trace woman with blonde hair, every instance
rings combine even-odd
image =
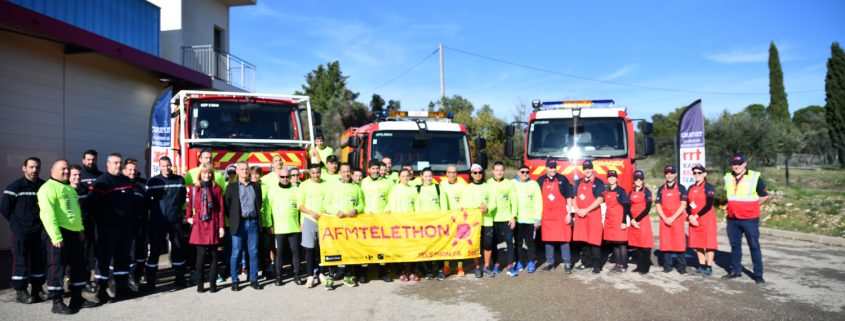
[[[197,291],[201,293],[205,291],[202,273],[205,266],[205,255],[207,251],[210,255],[210,270],[208,275],[211,292],[217,292],[217,247],[225,233],[223,213],[223,201],[221,188],[214,181],[215,172],[209,165],[203,165],[199,172],[199,179],[190,187],[186,209],[186,218],[191,227],[189,243],[196,246],[197,252],[196,268],[197,280]]]

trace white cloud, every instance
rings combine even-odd
[[[609,74],[602,77],[601,76],[601,80],[607,81],[617,79],[625,76],[629,74],[638,68],[638,65],[626,65],[617,70],[612,73]]]

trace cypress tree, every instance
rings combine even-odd
[[[770,118],[776,121],[790,121],[790,116],[788,108],[787,96],[784,88],[783,79],[783,74],[777,49],[773,41],[769,49],[769,56],[770,86],[770,103],[767,111]]]
[[[831,47],[832,54],[827,63],[827,74],[825,80],[826,101],[825,110],[825,116],[828,128],[828,132],[833,146],[837,151],[840,164],[845,169],[845,53],[838,42],[834,42]]]

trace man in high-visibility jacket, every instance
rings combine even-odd
[[[518,210],[518,201],[516,195],[516,191],[513,180],[504,179],[504,173],[505,167],[503,162],[497,160],[493,167],[493,177],[487,180],[491,194],[490,202],[496,204],[492,207],[491,214],[493,217],[493,228],[496,241],[494,245],[497,249],[499,244],[503,241],[506,245],[505,250],[499,249],[497,250],[498,259],[493,271],[494,274],[499,273],[499,263],[506,267],[508,276],[515,276],[519,273],[513,264],[514,260],[513,230],[516,228],[516,218]],[[484,251],[485,264],[489,264],[489,257],[493,251]]]
[[[460,198],[460,202],[457,207],[459,209],[470,209],[477,208],[481,210],[482,216],[482,221],[480,247],[484,251],[485,261],[485,265],[482,269],[479,258],[474,258],[475,270],[475,278],[482,278],[485,274],[490,277],[496,277],[489,265],[489,259],[494,248],[493,241],[494,232],[493,228],[494,224],[492,214],[495,209],[496,203],[491,196],[490,186],[484,178],[485,171],[481,165],[477,164],[473,164],[470,169],[471,177],[472,181],[464,188]]]
[[[360,187],[352,182],[351,177],[351,166],[347,162],[340,165],[339,174],[342,180],[331,187],[331,192],[326,193],[325,207],[327,215],[334,215],[340,218],[353,218],[364,211],[364,195]],[[338,270],[334,274],[334,279],[332,283],[342,281],[344,285],[351,287],[358,287],[358,267],[353,265],[340,265]],[[331,288],[327,287],[328,290],[333,290],[333,284]]]
[[[467,185],[467,182],[462,178],[457,175],[458,171],[456,165],[448,165],[446,172],[447,179],[440,182],[440,186],[446,197],[446,209],[448,210],[460,208],[461,195],[464,189]],[[462,278],[465,274],[463,267],[463,260],[457,260],[457,264],[456,275]],[[443,267],[444,271],[444,276],[448,275],[450,266],[444,263]]]
[[[765,283],[763,276],[763,266],[759,240],[760,208],[762,203],[767,200],[768,194],[760,173],[755,171],[747,170],[747,163],[745,157],[740,153],[730,159],[732,172],[726,174],[724,178],[727,197],[727,232],[731,247],[731,271],[722,278],[727,279],[741,278],[742,239],[743,233],[746,238],[752,258],[755,282],[759,284]]]

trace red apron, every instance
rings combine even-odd
[[[654,248],[654,241],[650,217],[648,215],[638,222],[640,228],[638,229],[631,226],[628,229],[628,245],[633,247],[644,248]],[[630,193],[631,207],[632,215],[634,219],[646,208],[647,202],[645,194],[645,187],[640,191],[636,191],[636,189]]]
[[[684,212],[669,226],[661,219],[659,231],[660,252],[682,252],[686,251],[686,237],[684,224],[688,215]],[[665,183],[663,186],[660,205],[663,212],[667,217],[673,215],[681,205],[681,193],[676,182],[673,188],[669,189]]]
[[[689,229],[689,247],[699,249],[703,249],[714,250],[718,249],[717,232],[717,219],[714,210],[712,206],[705,216],[698,218],[699,226],[697,227],[690,224]],[[706,196],[705,183],[702,183],[700,186],[692,185],[688,192],[688,197],[689,207],[692,214],[700,215],[700,212],[706,204]]]
[[[624,220],[624,208],[618,201],[618,195],[617,191],[607,190],[604,193],[604,201],[606,205],[606,212],[603,232],[603,239],[607,241],[628,241],[628,234],[627,229],[621,229],[621,225]]]
[[[599,206],[582,218],[576,215],[575,219],[573,235],[573,240],[585,242],[596,246],[600,246],[602,242],[602,223],[601,208]],[[593,182],[582,181],[579,185],[576,193],[575,201],[578,208],[581,209],[589,207],[596,199],[593,194]]]
[[[544,181],[542,188],[543,208],[541,226],[542,241],[561,242],[570,242],[572,237],[572,229],[570,225],[565,223],[565,216],[568,215],[566,207],[566,199],[560,192],[558,182],[556,179]]]

